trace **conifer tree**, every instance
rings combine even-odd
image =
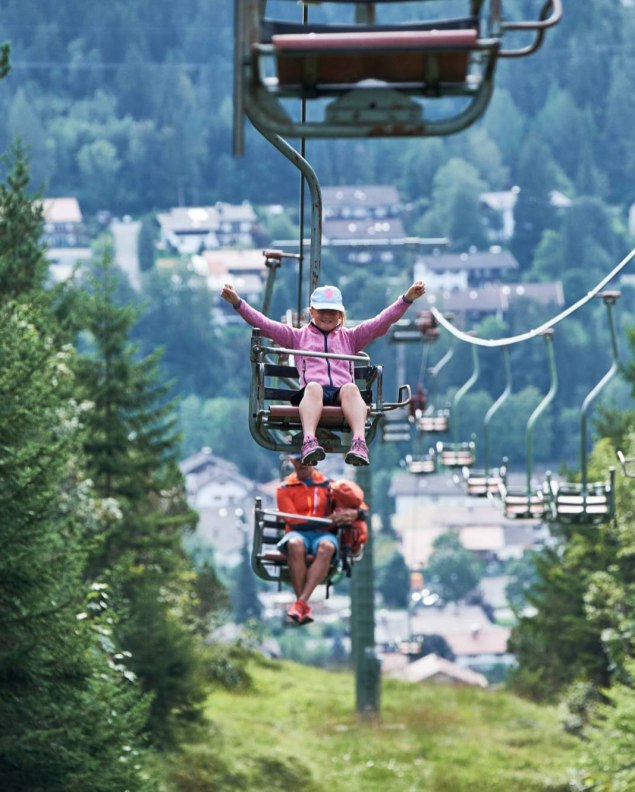
[[[177,464],[178,438],[174,430],[173,405],[166,399],[170,385],[162,379],[158,368],[159,352],[142,359],[128,337],[135,318],[135,310],[116,301],[120,275],[114,267],[110,247],[105,243],[88,284],[84,316],[90,336],[89,347],[79,360],[78,371],[83,397],[94,405],[87,415],[86,451],[89,470],[99,495],[117,503],[118,515],[110,520],[94,553],[90,567],[91,575],[111,581],[117,604],[127,612],[117,632],[123,646],[132,653],[131,666],[147,690],[153,693],[151,725],[156,740],[174,740],[174,714],[189,719],[195,718],[204,693],[200,676],[199,651],[191,617],[195,574],[183,548],[182,535],[196,526],[196,515],[187,505],[184,481]]]
[[[0,347],[3,363],[0,378],[0,675],[0,788],[8,790],[51,790],[65,792],[150,789],[139,773],[139,734],[146,722],[146,710],[135,685],[114,669],[114,660],[102,651],[89,621],[79,618],[86,607],[86,590],[81,580],[84,561],[83,515],[92,512],[88,485],[77,472],[79,415],[68,393],[72,380],[69,350],[57,350],[33,320],[33,307],[9,302],[0,307]]]
[[[9,152],[3,155],[0,159],[6,177],[0,184],[0,205],[2,209],[2,234],[0,234],[0,297],[5,300],[27,294],[32,295],[43,289],[48,266],[40,240],[43,224],[43,209],[39,196],[31,197],[26,194],[30,179],[30,170],[25,151],[19,139]]]
[[[79,430],[82,412],[72,397],[72,348],[59,346],[48,294],[42,290],[47,268],[41,245],[41,206],[28,195],[29,167],[19,143],[3,161],[9,172],[0,188],[0,435],[0,703],[0,788],[10,790],[55,790],[61,792],[122,789],[139,790],[154,788],[139,775],[142,764],[141,733],[147,721],[147,705],[117,652],[104,618],[82,619],[82,612],[102,612],[106,595],[95,596],[83,582],[88,527],[97,528],[96,507],[89,481],[83,476]],[[111,609],[107,619],[117,618]]]

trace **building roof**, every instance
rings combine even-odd
[[[257,216],[250,203],[244,202],[238,206],[219,202],[212,206],[184,207],[172,207],[166,212],[157,213],[157,219],[159,223],[166,232],[185,233],[196,231],[217,231],[222,221],[238,222],[240,221],[255,222]]]
[[[394,185],[380,185],[340,186],[326,186],[322,188],[322,199],[326,214],[331,208],[336,210],[342,207],[362,206],[369,209],[387,206],[393,207],[400,202],[398,193]]]
[[[406,235],[401,219],[392,217],[379,219],[375,218],[326,219],[323,224],[323,235],[326,244],[332,243],[336,240],[345,240],[351,244],[388,244],[393,240],[402,240]]]
[[[439,291],[429,297],[428,302],[433,303],[444,310],[459,313],[473,312],[486,313],[503,312],[509,310],[512,304],[523,298],[544,305],[555,305],[559,307],[564,305],[564,294],[561,281],[547,283],[497,284],[490,284],[465,290]]]
[[[403,668],[392,672],[391,676],[411,682],[432,682],[444,684],[453,684],[475,686],[485,688],[489,686],[487,680],[483,675],[468,668],[462,667],[433,653],[431,653],[410,663]]]
[[[45,198],[42,203],[44,219],[45,223],[82,223],[82,215],[78,200],[73,197],[61,197],[59,198]]]
[[[488,251],[473,251],[461,253],[445,253],[438,251],[420,256],[414,267],[422,266],[433,272],[479,270],[483,269],[492,270],[510,271],[519,269],[518,262],[511,252],[495,247]]]
[[[216,250],[207,250],[199,254],[192,256],[192,264],[198,273],[208,277],[225,276],[230,273],[256,273],[264,275],[266,271],[262,249],[218,249]]]
[[[466,630],[444,630],[442,634],[456,657],[475,657],[481,655],[503,655],[508,653],[507,646],[511,630],[505,627],[488,623],[482,624],[476,623]]]

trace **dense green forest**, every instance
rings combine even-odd
[[[231,157],[232,3],[228,0],[183,0],[179,3],[59,0],[52,9],[32,0],[6,0],[0,11],[0,39],[11,42],[11,71],[0,57],[0,148],[5,151],[0,189],[0,341],[3,357],[0,439],[0,627],[0,786],[70,792],[157,789],[156,756],[170,753],[178,770],[179,747],[210,733],[204,703],[212,686],[247,686],[243,657],[204,643],[211,619],[228,618],[229,598],[213,567],[195,564],[183,550],[182,537],[195,526],[177,464],[181,456],[206,444],[256,478],[270,478],[276,463],[250,440],[245,418],[247,333],[243,327],[210,327],[209,312],[216,298],[192,274],[148,271],[139,295],[123,282],[106,239],[96,244],[93,265],[76,284],[48,289],[38,196],[76,195],[89,216],[100,211],[141,216],[175,205],[227,202],[280,203],[288,208],[288,227],[296,222],[298,174],[251,129],[242,159]],[[442,140],[348,141],[309,144],[309,155],[323,184],[395,183],[401,192],[409,234],[447,235],[456,251],[485,244],[476,209],[480,192],[519,186],[515,234],[510,244],[525,280],[562,280],[567,304],[581,297],[629,251],[634,242],[628,219],[635,185],[631,130],[635,121],[634,6],[598,0],[582,9],[565,7],[565,18],[532,59],[500,64],[494,100],[483,120],[461,135]],[[630,480],[617,477],[618,517],[607,525],[557,530],[550,546],[533,558],[535,574],[519,605],[512,646],[520,665],[511,682],[515,690],[538,701],[563,702],[567,730],[592,741],[587,774],[575,789],[628,789],[633,779],[633,515],[635,496]],[[609,366],[609,341],[603,306],[593,303],[559,326],[556,337],[560,390],[536,440],[535,456],[543,463],[578,464],[580,403]],[[596,415],[590,475],[602,480],[618,448],[633,449],[635,425],[631,402],[635,381],[635,292],[626,282],[618,309],[623,374]],[[521,429],[497,432],[492,454],[523,460],[523,423],[549,384],[543,348],[532,342],[513,350],[514,396],[501,422]],[[409,262],[354,270],[325,255],[322,276],[342,283],[352,317],[371,315],[409,284]],[[461,426],[477,432],[486,409],[503,387],[501,363],[495,354],[483,356],[479,389],[465,400]],[[476,329],[489,335],[520,333],[546,319],[545,312],[528,303]],[[373,451],[377,510],[400,453],[394,446]],[[470,353],[460,349],[444,388],[447,399],[466,377]],[[294,284],[283,281],[273,310],[287,308]],[[573,202],[563,211],[549,200],[556,189]],[[385,341],[372,348],[379,360],[395,357]],[[422,361],[408,359],[408,379],[415,383]],[[395,370],[387,365],[388,393],[396,389]],[[529,12],[532,2],[516,0],[508,8]]]

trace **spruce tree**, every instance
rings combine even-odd
[[[69,393],[72,380],[69,350],[57,350],[33,320],[33,307],[9,302],[0,307],[0,347],[3,363],[0,378],[0,661],[0,789],[12,790],[80,792],[87,790],[139,790],[150,788],[139,774],[139,735],[146,721],[145,707],[134,684],[115,668],[114,647],[99,645],[108,627],[80,617],[86,612],[88,591],[81,582],[84,560],[83,515],[91,512],[88,483],[77,473],[79,412]],[[102,649],[112,649],[110,657]]]
[[[151,725],[156,741],[174,741],[176,722],[196,719],[204,692],[200,671],[199,646],[194,632],[192,610],[195,572],[183,548],[183,534],[194,529],[197,516],[187,505],[184,481],[177,464],[178,438],[174,426],[174,406],[168,399],[169,384],[162,379],[158,366],[160,351],[140,360],[136,346],[128,340],[136,314],[134,309],[117,301],[120,276],[113,264],[111,248],[105,242],[92,276],[86,285],[85,323],[90,335],[86,352],[80,357],[78,371],[83,397],[93,404],[86,417],[87,429],[85,449],[89,462],[89,470],[99,495],[116,503],[117,510],[109,522],[92,557],[91,575],[110,580],[118,608],[126,610],[117,635],[132,655],[130,662],[146,690],[153,694]]]
[[[41,203],[28,195],[29,167],[19,143],[2,161],[9,173],[0,188],[0,463],[0,751],[0,789],[73,791],[122,789],[139,790],[153,788],[140,774],[143,756],[141,732],[147,721],[147,705],[112,641],[107,621],[117,617],[111,609],[105,617],[82,618],[88,613],[103,614],[106,597],[83,584],[87,527],[97,528],[97,511],[89,480],[83,475],[80,439],[81,409],[73,397],[72,348],[59,345],[49,294],[43,291],[47,268],[41,243]]]

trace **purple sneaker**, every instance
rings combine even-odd
[[[325,458],[325,451],[319,444],[316,437],[312,436],[305,438],[301,451],[301,464],[306,465],[313,466]]]
[[[370,463],[368,449],[365,440],[359,437],[354,437],[351,443],[350,449],[345,458],[345,463],[357,466],[369,465]]]

